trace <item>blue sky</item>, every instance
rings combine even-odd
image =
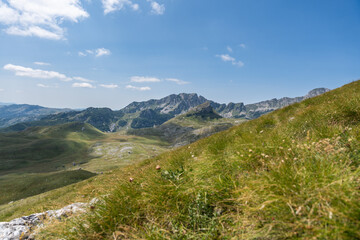
[[[236,102],[251,103],[276,97],[305,95],[309,90],[318,87],[335,88],[360,78],[360,1],[356,0],[256,0],[61,0],[0,0],[0,102],[28,103],[52,107],[69,107],[73,108],[98,107],[122,108],[131,102],[163,97],[173,93],[197,93],[207,98],[221,103]]]

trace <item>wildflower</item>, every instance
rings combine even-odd
[[[252,152],[254,151],[251,149],[249,149],[250,154]]]
[[[133,182],[134,180],[134,178],[130,177],[129,180],[129,182]]]
[[[288,151],[292,151],[291,147],[290,149],[289,147]]]
[[[284,148],[281,146],[278,148],[282,150]]]
[[[157,165],[156,168],[156,170],[161,170],[161,166],[159,165]]]
[[[294,158],[294,161],[297,161],[298,159],[299,158]]]
[[[262,130],[258,133],[262,134],[264,131]]]
[[[350,138],[349,137],[348,142],[351,142],[353,140]]]

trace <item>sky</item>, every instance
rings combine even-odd
[[[35,104],[48,107],[84,108],[89,107],[108,107],[118,110],[132,102],[161,98],[171,94],[186,93],[198,93],[206,98],[220,103],[237,102],[252,103],[273,98],[302,96],[312,89],[319,87],[336,88],[360,78],[360,0],[354,0],[202,0],[13,0],[0,0],[0,102]]]

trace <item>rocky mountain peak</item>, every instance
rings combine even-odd
[[[305,96],[304,97],[305,99],[314,97],[327,92],[331,90],[327,88],[317,88],[312,90]]]
[[[217,114],[212,106],[210,101],[208,101],[195,107],[189,110],[187,114],[186,112],[186,117],[195,117],[203,119],[214,119],[223,118],[218,114]]]

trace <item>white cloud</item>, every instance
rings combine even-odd
[[[87,83],[96,82],[82,77],[69,77],[64,74],[59,73],[54,71],[48,71],[20,66],[11,64],[8,64],[3,67],[6,70],[14,72],[16,76],[25,77],[35,78],[40,79],[58,79],[62,81],[70,81],[75,80]],[[36,86],[43,87],[52,87],[43,84],[39,84]],[[91,84],[87,85],[88,84],[84,84],[83,87],[89,86],[93,86]],[[83,83],[78,83],[74,85],[81,87],[79,86]]]
[[[31,26],[25,29],[17,26],[12,26],[5,30],[6,33],[10,35],[25,36],[35,36],[41,38],[49,39],[54,40],[61,40],[63,37],[64,32],[60,33],[55,33],[45,29],[38,26]]]
[[[231,62],[232,64],[232,65],[240,67],[243,67],[244,65],[245,64],[241,61],[237,61],[234,57],[229,56],[231,55],[225,54],[221,54],[223,55],[216,55],[216,57],[219,57],[222,61],[227,62]]]
[[[227,50],[230,52],[233,52],[233,49],[229,46],[227,46]]]
[[[225,62],[230,62],[228,61],[233,62],[236,61],[234,60],[236,59],[227,54],[223,54],[221,55],[215,55],[220,58],[221,58],[221,60]]]
[[[138,87],[130,85],[125,86],[127,87],[125,88],[130,89],[141,91],[147,91],[152,89],[149,87]]]
[[[140,10],[139,9],[139,4],[132,4],[131,6],[134,11]]]
[[[152,8],[151,13],[155,15],[163,15],[165,11],[165,7],[164,4],[159,4],[159,3],[154,1],[150,1],[151,7]]]
[[[96,49],[96,57],[104,56],[109,55],[111,54],[110,50],[103,48],[98,48],[100,49]]]
[[[242,43],[242,44],[239,45],[240,47],[245,49],[246,47],[246,45]]]
[[[71,81],[72,79],[63,74],[57,72],[51,71],[47,71],[38,69],[34,69],[16,65],[10,64],[8,64],[3,67],[6,70],[14,72],[16,76],[27,77],[45,79],[53,79],[53,78],[62,80],[63,81]]]
[[[161,80],[157,78],[153,77],[148,77],[138,76],[134,76],[132,77],[131,78],[131,82],[143,83],[146,82],[160,82]]]
[[[50,63],[40,62],[34,62],[35,65],[44,66],[50,66],[51,64]]]
[[[0,88],[0,92],[6,91],[5,90]]]
[[[81,77],[73,77],[72,79],[83,82],[93,82],[95,81],[91,80]]]
[[[105,14],[116,11],[121,10],[125,7],[129,7],[135,11],[136,11],[139,9],[139,5],[134,3],[130,0],[102,0],[102,2]]]
[[[173,78],[167,78],[166,81],[174,82],[175,83],[179,85],[183,85],[188,84],[190,83],[179,79]]]
[[[77,88],[95,88],[93,85],[89,83],[84,82],[82,83],[74,83],[73,82],[72,87]]]
[[[84,56],[82,57],[87,56],[86,54],[80,51],[78,53],[79,56]]]
[[[239,67],[243,67],[244,65],[245,64],[241,61],[234,61],[236,62],[232,62],[232,64]]]
[[[90,16],[81,6],[80,0],[8,0],[6,4],[1,0],[0,1],[0,23],[6,26],[5,30],[6,34],[22,36],[33,36],[41,38],[57,40],[65,39],[65,29],[61,25],[64,21],[77,22],[82,19]]]
[[[100,84],[101,87],[111,89],[118,88],[118,85],[114,84]]]
[[[51,85],[47,85],[39,83],[40,84],[37,84],[38,87],[45,88],[58,88],[58,85],[57,84],[52,86]]]
[[[37,84],[38,87],[44,88],[48,88],[51,86],[42,84],[38,83],[40,84]]]
[[[111,54],[111,51],[109,49],[103,48],[97,48],[99,49],[89,50],[85,50],[85,52],[80,51],[79,50],[78,55],[83,57],[85,56],[92,55],[96,55],[94,56],[99,57],[109,55]]]

